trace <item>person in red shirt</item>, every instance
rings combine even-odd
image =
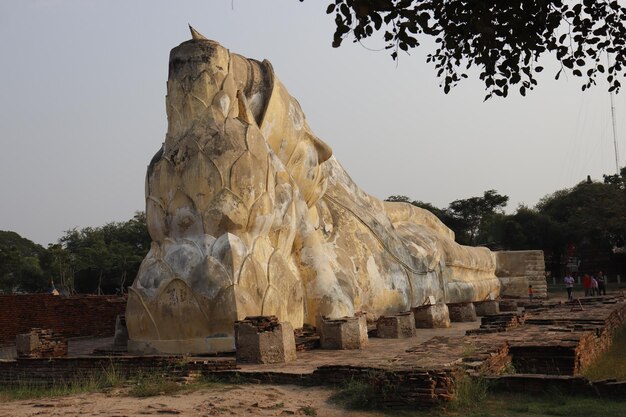
[[[590,295],[591,283],[591,276],[590,278],[589,274],[584,274],[582,281],[585,293],[585,296],[589,296]]]
[[[533,299],[533,292],[532,285],[530,285],[529,284],[528,289],[529,302],[532,303]]]

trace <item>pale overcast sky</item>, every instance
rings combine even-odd
[[[476,196],[491,188],[510,196],[509,212],[522,203],[533,206],[548,193],[575,185],[589,174],[595,179],[615,171],[609,96],[604,86],[582,94],[579,78],[553,80],[556,66],[549,58],[542,62],[547,69],[539,75],[539,87],[524,98],[516,95],[483,103],[484,87],[477,79],[467,80],[446,96],[439,86],[432,65],[424,63],[427,49],[402,56],[397,66],[385,51],[375,52],[347,41],[340,49],[332,49],[333,17],[324,14],[328,1],[199,0],[195,1],[117,0],[0,0],[0,230],[12,230],[42,245],[54,242],[68,229],[130,219],[135,211],[144,209],[144,179],[147,164],[163,142],[166,130],[165,99],[169,50],[189,38],[188,22],[209,38],[217,40],[232,51],[254,58],[271,60],[278,76],[301,104],[314,131],[330,145],[339,161],[364,190],[380,198],[399,193],[443,207],[456,199]],[[626,90],[615,97],[622,166],[626,155]],[[380,43],[372,40],[364,45],[371,49],[380,48]]]

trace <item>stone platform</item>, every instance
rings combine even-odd
[[[279,366],[263,365],[243,365],[235,372],[242,378],[260,382],[308,384],[335,384],[348,380],[359,379],[377,386],[393,386],[394,390],[380,390],[380,402],[389,407],[422,406],[448,400],[454,395],[454,378],[459,370],[475,376],[489,375],[496,379],[513,369],[521,375],[534,374],[545,378],[529,378],[536,382],[543,380],[548,384],[559,383],[565,379],[580,379],[580,373],[610,346],[612,334],[626,322],[626,303],[621,299],[608,297],[596,300],[583,300],[584,310],[572,311],[573,305],[561,302],[537,303],[531,311],[515,313],[502,313],[482,317],[482,321],[499,330],[479,333],[481,322],[453,323],[450,329],[416,329],[416,337],[394,340],[371,338],[368,346],[355,354],[342,351],[327,351],[315,350],[299,352],[297,361]],[[626,384],[605,388],[618,392],[626,389]]]
[[[381,403],[389,407],[426,406],[452,398],[454,394],[454,377],[459,372],[501,379],[509,385],[530,381],[535,384],[545,381],[579,378],[579,374],[603,352],[609,347],[613,333],[626,323],[626,304],[623,299],[608,297],[582,300],[583,309],[576,305],[559,302],[534,303],[531,309],[517,313],[505,313],[484,316],[481,321],[500,328],[497,332],[477,332],[482,322],[452,323],[451,328],[417,329],[414,337],[403,339],[370,338],[368,345],[357,351],[312,349],[297,352],[297,359],[291,362],[278,364],[240,364],[235,368],[234,357],[217,358],[213,357],[197,358],[201,372],[227,378],[235,374],[246,381],[298,384],[336,384],[349,380],[361,380],[381,389],[377,392]],[[69,341],[70,355],[95,347],[96,342],[85,340]],[[7,372],[15,372],[19,361],[0,361],[0,381],[6,381]],[[135,361],[148,367],[151,360],[157,368],[160,359],[122,359],[119,363]],[[503,373],[514,369],[520,375],[517,379]],[[54,363],[70,363],[78,358],[57,359]],[[610,389],[618,391],[623,387],[611,385]],[[532,373],[538,377],[521,377]],[[111,360],[107,357],[92,360]],[[79,344],[89,346],[81,350]],[[393,390],[382,388],[392,386]]]

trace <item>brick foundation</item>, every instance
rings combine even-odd
[[[143,374],[162,373],[163,377],[175,380],[188,380],[190,375],[208,375],[218,371],[232,370],[236,368],[235,358],[191,358],[184,360],[179,357],[78,357],[31,359],[20,359],[8,361],[0,361],[0,385],[8,386],[19,384],[50,386],[61,383],[79,383],[87,381],[94,377],[100,377],[106,372],[113,371],[123,378],[131,378]]]

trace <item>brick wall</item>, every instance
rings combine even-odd
[[[115,319],[118,314],[124,314],[126,306],[126,301],[123,297],[111,296],[84,296],[64,297],[45,294],[32,294],[12,295],[0,295],[0,346],[14,343],[17,334],[26,333],[32,328],[50,329],[66,337],[89,336],[113,336],[115,328]]]
[[[33,385],[51,386],[55,384],[64,384],[81,383],[89,380],[93,377],[100,377],[110,372],[115,372],[120,378],[132,378],[141,375],[160,375],[164,378],[182,381],[191,381],[194,376],[208,375],[216,372],[236,369],[236,362],[234,357],[219,358],[192,358],[184,361],[181,357],[153,356],[141,357],[76,357],[32,359],[21,359],[6,361],[0,361],[0,386]]]

